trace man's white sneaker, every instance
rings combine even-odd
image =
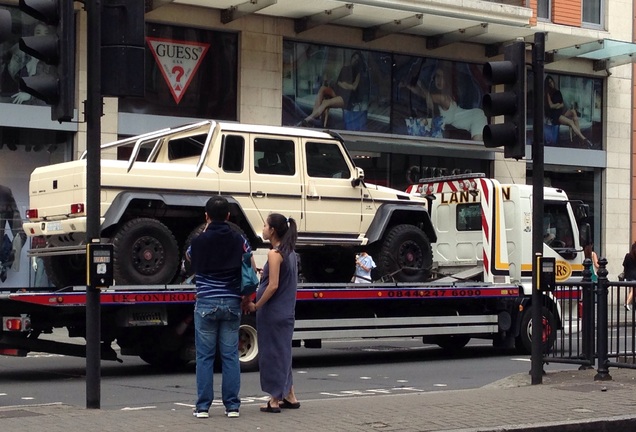
[[[209,418],[209,413],[206,411],[193,411],[193,416],[197,418]]]
[[[631,311],[632,309],[632,308],[631,304],[625,304],[623,305],[624,307],[627,311]]]
[[[238,410],[229,410],[225,412],[225,413],[228,418],[239,418],[240,415]]]

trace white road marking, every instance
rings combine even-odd
[[[512,361],[520,361],[525,362],[529,362],[532,360],[529,358],[511,358]]]
[[[154,406],[146,406],[144,407],[125,407],[120,410],[125,411],[134,411],[150,409],[155,409],[158,407]]]
[[[33,400],[36,398],[32,397],[23,397],[20,399],[25,400]]]
[[[433,384],[433,387],[446,387],[449,385],[445,384]]]

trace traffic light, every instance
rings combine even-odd
[[[504,61],[487,62],[484,66],[484,76],[492,86],[504,84],[504,92],[486,94],[483,98],[482,106],[487,116],[491,117],[495,116],[504,115],[504,123],[486,125],[483,130],[483,138],[485,147],[491,148],[504,146],[504,157],[519,159],[525,157],[526,129],[526,81],[525,42],[517,41],[505,47],[504,56]]]
[[[34,35],[20,38],[19,46],[22,51],[55,68],[37,66],[38,71],[30,76],[20,78],[19,86],[21,90],[34,96],[51,106],[51,119],[59,121],[71,121],[74,113],[75,91],[75,30],[73,0],[19,0],[19,10],[41,22],[35,26]]]
[[[0,44],[6,41],[10,38],[12,26],[12,19],[9,10],[5,9],[0,9]]]
[[[145,97],[145,2],[138,0],[102,0],[101,21],[101,96],[126,96]]]

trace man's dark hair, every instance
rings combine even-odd
[[[210,219],[214,221],[225,221],[229,212],[229,204],[226,198],[219,196],[214,196],[207,201],[205,208],[205,210]]]

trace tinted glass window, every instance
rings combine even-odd
[[[265,138],[256,138],[254,141],[254,169],[256,173],[261,174],[290,175],[294,175],[296,171],[295,168],[295,157],[294,142],[290,140]]]
[[[224,137],[221,152],[221,156],[220,165],[225,172],[242,172],[244,163],[244,152],[245,144],[243,136],[228,135]]]
[[[476,231],[481,230],[481,203],[472,203],[470,204],[460,204],[456,206],[456,229],[459,231]]]
[[[338,145],[326,143],[308,142],[306,148],[307,172],[310,177],[333,178],[350,178],[351,174],[350,169]]]

